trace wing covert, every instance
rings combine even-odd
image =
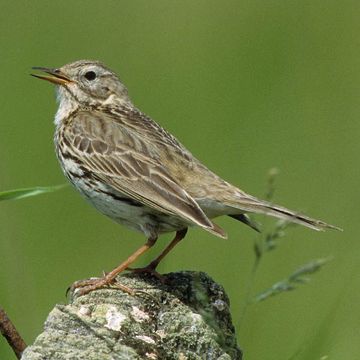
[[[81,160],[88,170],[96,175],[99,180],[114,190],[126,195],[155,210],[179,217],[190,223],[196,224],[221,237],[226,237],[225,233],[213,223],[205,214],[194,199],[178,184],[166,170],[165,166],[155,157],[155,151],[146,151],[146,145],[138,135],[123,129],[120,122],[114,126],[114,122],[109,116],[102,113],[95,116],[86,112],[80,112],[74,120],[72,130],[64,134],[73,146],[71,148],[74,156]],[[105,127],[111,126],[111,131]],[[100,127],[103,131],[97,131]]]

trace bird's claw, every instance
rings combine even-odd
[[[117,282],[115,278],[109,278],[105,275],[104,277],[100,278],[92,278],[84,280],[80,280],[73,283],[67,290],[66,294],[70,293],[78,296],[82,296],[87,294],[95,290],[106,288],[116,288],[121,290],[133,296],[135,291],[128,287]]]

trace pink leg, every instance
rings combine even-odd
[[[84,280],[75,282],[71,287],[72,292],[73,291],[78,288],[77,294],[81,296],[90,292],[97,289],[102,288],[112,283],[118,274],[119,274],[125,270],[139,257],[143,254],[155,244],[157,237],[153,238],[149,238],[146,243],[142,246],[117,267],[110,272],[106,274],[103,278],[95,279]],[[125,291],[129,293],[133,294],[133,291],[127,287],[120,284],[116,285],[116,286]]]
[[[162,252],[158,257],[149,264],[146,266],[142,268],[128,269],[137,272],[145,272],[153,274],[161,279],[161,275],[156,272],[155,270],[158,265],[161,261],[186,235],[188,229],[186,228],[176,232],[176,234],[174,238]]]

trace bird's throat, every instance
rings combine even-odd
[[[54,122],[57,127],[60,126],[63,121],[69,117],[69,114],[73,113],[75,111],[79,108],[79,104],[71,95],[67,90],[60,86],[58,86],[57,89],[57,100],[59,104],[59,105],[58,109],[56,113]]]

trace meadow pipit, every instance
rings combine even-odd
[[[226,238],[226,233],[210,219],[223,215],[227,215],[248,225],[256,228],[246,213],[263,213],[318,230],[335,227],[320,221],[256,198],[225,181],[211,171],[199,161],[174,137],[134,106],[130,99],[126,88],[120,81],[117,75],[98,61],[81,60],[56,68],[33,68],[44,72],[48,75],[33,75],[57,85],[59,107],[55,117],[55,141],[56,153],[64,173],[77,190],[101,212],[117,222],[144,233],[147,239],[146,243],[125,261],[112,271],[101,278],[80,281],[72,285],[82,294],[112,283],[117,274],[129,268],[134,261],[154,244],[160,234],[175,231],[176,235],[172,241],[158,257],[142,270],[153,272],[162,259],[185,235],[189,226],[196,225],[217,236]]]

